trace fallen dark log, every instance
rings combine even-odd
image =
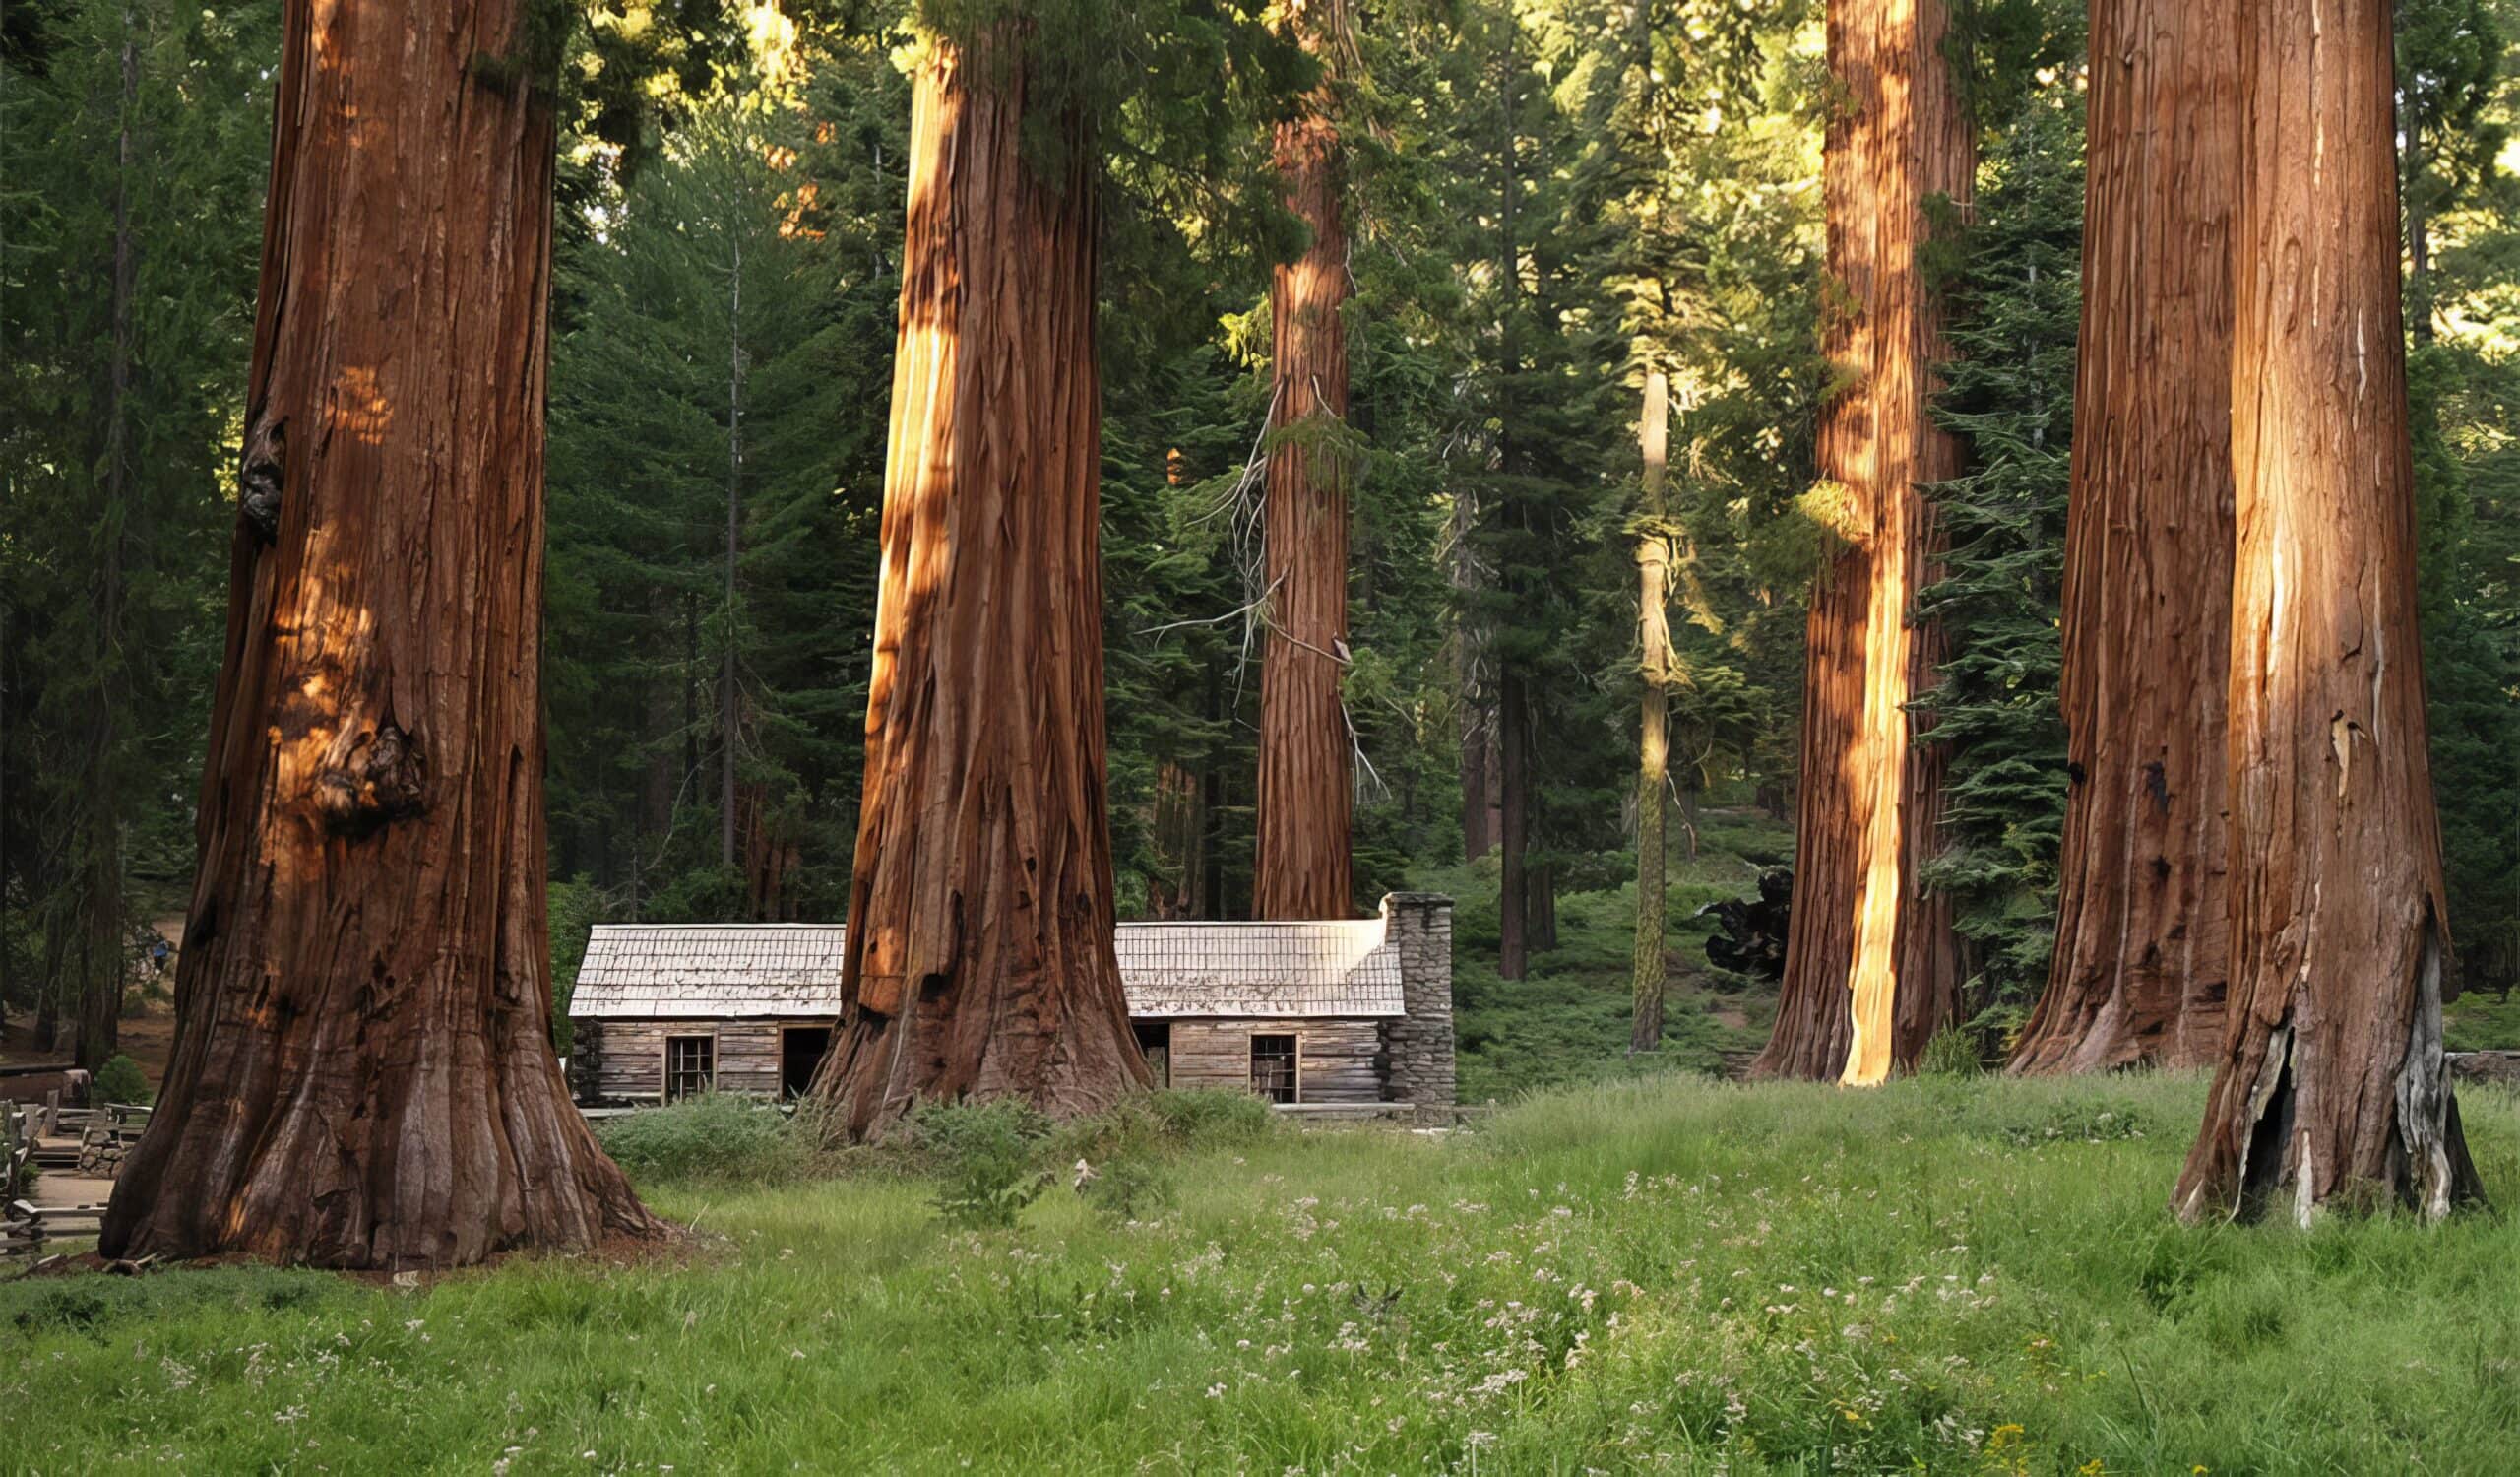
[[[2446,1052],[2444,1061],[2451,1075],[2462,1081],[2490,1083],[2520,1088],[2520,1051]]]
[[[1791,913],[1792,872],[1776,867],[1761,874],[1757,899],[1727,899],[1698,909],[1698,917],[1714,916],[1720,931],[1708,938],[1704,948],[1709,962],[1723,971],[1769,981],[1782,979]]]

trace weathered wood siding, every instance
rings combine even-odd
[[[1297,1038],[1298,1101],[1304,1103],[1371,1103],[1384,1101],[1387,1072],[1380,1032],[1375,1020],[1289,1019],[1176,1019],[1171,1022],[1169,1064],[1171,1087],[1248,1089],[1251,1040],[1252,1035],[1290,1035]]]
[[[716,1091],[774,1097],[780,1093],[781,1032],[786,1026],[831,1028],[828,1019],[660,1020],[581,1019],[576,1022],[571,1077],[582,1102],[655,1102],[662,1096],[666,1038],[707,1035],[716,1039]]]

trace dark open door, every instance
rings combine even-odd
[[[1169,1087],[1168,1067],[1169,1021],[1163,1019],[1141,1019],[1131,1022],[1137,1042],[1150,1067],[1154,1085],[1159,1088]]]
[[[781,1031],[781,1096],[789,1099],[800,1097],[809,1087],[813,1074],[831,1045],[832,1031],[829,1027],[787,1027]]]

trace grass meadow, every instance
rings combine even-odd
[[[940,1181],[895,1168],[748,1185],[648,1173],[652,1203],[699,1232],[681,1263],[517,1262],[415,1289],[368,1286],[322,1273],[233,1269],[0,1284],[0,1467],[13,1472],[936,1472],[1579,1473],[1588,1471],[2073,1473],[2509,1472],[2520,1422],[2520,1233],[2497,1211],[2427,1229],[2398,1217],[2289,1228],[2179,1228],[2163,1205],[2203,1091],[2193,1078],[2043,1083],[1924,1078],[1862,1094],[1669,1076],[1546,1092],[1449,1138],[1379,1128],[1272,1131],[1130,1151],[1125,1198],[1075,1193],[1065,1172],[1002,1229],[967,1229],[939,1214]],[[2464,1110],[2487,1183],[2507,1202],[2520,1192],[2520,1114],[2511,1098],[2471,1091]]]

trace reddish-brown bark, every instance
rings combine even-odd
[[[1908,1065],[1955,1011],[1963,965],[1947,900],[1921,887],[1917,872],[1938,844],[1945,759],[1905,706],[1935,681],[1941,648],[1936,628],[1910,618],[1916,592],[1931,580],[1942,546],[1937,517],[1921,487],[1957,474],[1958,443],[1930,421],[1934,362],[1948,355],[1923,255],[1936,200],[1964,213],[1971,197],[1974,143],[1942,50],[1948,22],[1941,0],[1829,0],[1827,52],[1839,100],[1828,123],[1823,175],[1829,261],[1838,296],[1825,331],[1827,353],[1847,384],[1822,411],[1820,474],[1835,486],[1847,544],[1818,578],[1810,608],[1794,911],[1777,1028],[1754,1072],[1873,1083]]]
[[[2238,140],[2236,0],[2098,0],[2092,5],[2084,289],[2064,581],[2062,700],[2072,776],[2060,861],[2059,925],[2050,980],[2013,1058],[2014,1072],[2085,1071],[2149,1062],[2185,1067],[2211,1062],[2220,1041],[2227,969],[2227,787],[2223,730],[2231,583],[2230,374],[2232,306],[2229,257]]]
[[[1269,625],[1263,664],[1254,882],[1254,915],[1266,919],[1345,918],[1353,915],[1351,740],[1341,693],[1346,654],[1350,459],[1344,442],[1349,394],[1344,309],[1349,297],[1348,246],[1343,218],[1344,164],[1333,87],[1327,78],[1276,131],[1276,158],[1289,209],[1307,224],[1312,237],[1302,257],[1277,267],[1272,288],[1274,427],[1282,436],[1269,454],[1266,492],[1266,567]],[[1289,18],[1304,47],[1318,57],[1333,53],[1345,38],[1345,0],[1292,0]]]
[[[383,10],[288,3],[225,649],[199,809],[197,881],[178,973],[176,1045],[156,1120],[119,1178],[100,1243],[108,1256],[235,1253],[344,1267],[447,1266],[516,1248],[571,1249],[656,1227],[571,1105],[549,1045],[540,676],[542,434],[554,112],[515,66],[485,67],[520,43],[518,0],[422,0]]]
[[[1209,917],[1206,857],[1207,824],[1206,788],[1200,771],[1173,760],[1166,760],[1158,766],[1151,819],[1151,841],[1163,871],[1149,879],[1148,917],[1159,920],[1189,920]]]
[[[2440,1000],[2446,944],[2438,824],[2431,794],[2417,609],[2413,481],[2401,321],[2391,7],[2386,0],[2329,0],[2319,12],[2263,2],[2246,7],[2240,25],[2242,135],[2236,225],[2232,424],[2236,524],[2228,712],[2232,782],[2231,1013],[2203,1123],[2172,1199],[2188,1220],[2276,1210],[2304,1223],[2323,1205],[2405,1202],[2428,1219],[2481,1194],[2442,1061]]]
[[[1049,119],[1059,173],[1042,178],[1024,144],[1029,80],[1014,37],[999,32],[976,52],[935,40],[914,80],[907,234],[882,534],[884,553],[866,729],[866,768],[845,965],[843,1029],[814,1085],[852,1136],[874,1133],[923,1100],[1015,1096],[1053,1113],[1095,1112],[1149,1079],[1127,1018],[1113,945],[1113,880],[1106,803],[1099,516],[1100,410],[1095,319],[1096,170],[1084,123],[1073,115]]]

